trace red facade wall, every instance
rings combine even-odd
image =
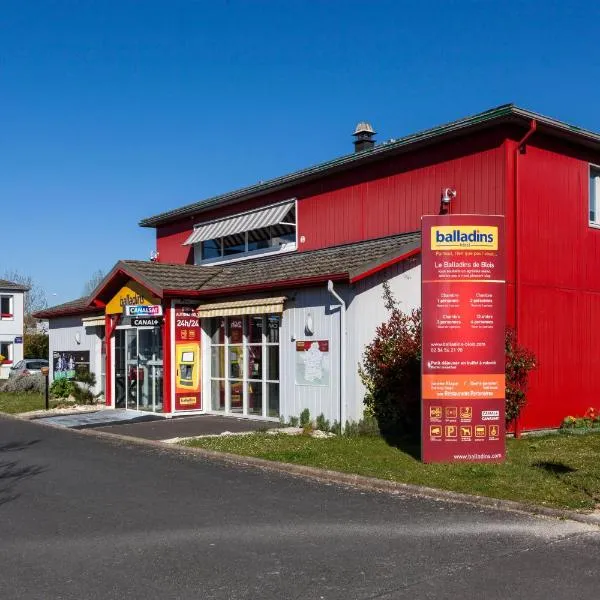
[[[519,157],[520,230],[519,276],[521,301],[519,331],[521,342],[535,351],[539,367],[532,373],[528,404],[524,412],[522,424],[525,429],[557,427],[567,414],[582,415],[589,406],[600,406],[600,390],[595,375],[600,369],[600,230],[588,227],[589,157],[533,137],[526,154]]]

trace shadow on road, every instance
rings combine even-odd
[[[21,495],[16,490],[17,484],[24,480],[37,475],[45,471],[45,467],[34,465],[21,466],[20,462],[16,460],[0,460],[0,506],[16,499]],[[38,443],[41,440],[33,440],[24,442],[9,442],[0,444],[0,455],[3,453],[22,451]]]

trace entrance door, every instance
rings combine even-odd
[[[161,412],[163,407],[163,373],[162,334],[160,326],[155,328],[140,328],[118,329],[115,334],[115,407],[156,412]]]

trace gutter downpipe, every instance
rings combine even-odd
[[[340,384],[339,388],[340,392],[339,404],[340,424],[340,432],[343,433],[345,429],[346,417],[346,329],[346,303],[337,293],[334,288],[333,280],[328,280],[327,287],[328,292],[340,303]]]
[[[520,326],[519,312],[521,303],[520,296],[520,272],[518,259],[520,251],[520,217],[519,174],[519,155],[525,152],[525,145],[528,140],[537,130],[537,121],[533,118],[530,123],[530,128],[518,143],[515,149],[514,180],[514,209],[515,237],[514,247],[515,307],[514,319],[515,321],[515,333],[516,341],[519,342],[519,324]],[[515,438],[521,438],[521,432],[520,419],[517,418],[515,422]]]

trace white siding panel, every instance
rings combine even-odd
[[[383,294],[383,282],[388,281],[391,290],[405,313],[421,305],[421,274],[420,257],[415,257],[386,269],[353,285],[353,295],[348,312],[347,388],[348,392],[348,419],[355,420],[362,418],[363,410],[364,387],[358,373],[358,366],[361,361],[365,347],[373,340],[376,328],[388,318],[389,314],[384,305]]]

